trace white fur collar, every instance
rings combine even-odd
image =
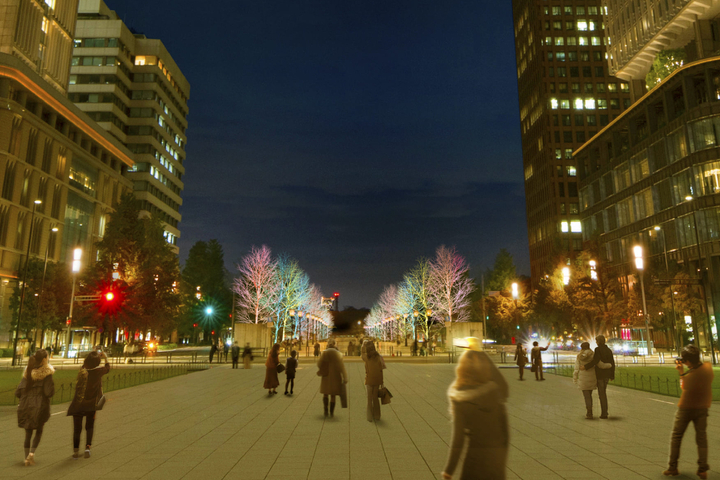
[[[48,364],[46,364],[32,370],[31,376],[33,381],[40,381],[48,376],[53,375],[55,371],[54,367]]]
[[[486,383],[475,387],[464,389],[458,389],[454,386],[451,386],[448,391],[448,398],[457,402],[465,402],[474,403],[490,393],[494,393],[498,388],[498,384],[492,380]]]

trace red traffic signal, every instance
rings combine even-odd
[[[106,301],[109,302],[113,301],[115,297],[115,294],[111,291],[110,291],[104,294],[104,296]]]
[[[338,297],[341,295],[337,292],[335,292],[334,295],[334,297]]]
[[[121,307],[122,300],[120,291],[115,288],[109,287],[101,291],[98,303],[98,307],[101,313],[106,314],[116,314]]]
[[[195,328],[197,328],[198,324],[196,323],[194,323],[193,326]]]
[[[68,318],[66,321],[66,325],[69,326],[71,325],[71,319]]]

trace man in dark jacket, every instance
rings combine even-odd
[[[237,370],[238,366],[240,353],[240,348],[237,341],[235,341],[231,350],[232,362],[232,368]]]
[[[609,381],[614,379],[615,368],[614,357],[612,351],[606,344],[606,338],[602,335],[597,335],[596,340],[598,345],[594,351],[593,360],[579,368],[582,370],[587,370],[596,366],[600,361],[611,364],[611,368],[606,369],[595,368],[597,380],[598,394],[601,406],[601,419],[608,419],[608,405],[606,392]]]

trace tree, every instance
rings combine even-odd
[[[512,282],[517,279],[516,267],[514,263],[512,255],[508,251],[502,248],[495,259],[494,265],[492,269],[488,269],[485,274],[486,282],[486,291],[503,291],[509,289]]]
[[[121,327],[130,331],[150,331],[154,334],[167,335],[174,330],[180,301],[178,289],[179,269],[177,256],[164,237],[164,229],[160,220],[152,216],[140,216],[140,204],[130,193],[121,198],[115,211],[110,214],[104,237],[96,245],[98,249],[98,259],[94,266],[86,269],[79,282],[78,294],[96,294],[111,286],[120,292],[122,307],[112,312],[101,312],[95,304],[78,307],[78,314],[86,323],[101,328],[107,334],[114,329]],[[114,342],[115,335],[110,335]]]
[[[274,337],[276,342],[284,339],[288,327],[293,328],[294,319],[290,314],[290,310],[296,310],[307,301],[308,292],[310,285],[308,276],[300,267],[297,261],[286,254],[280,254],[276,262],[276,287],[275,294],[270,300],[269,308],[275,320]]]
[[[660,83],[675,70],[679,68],[684,64],[686,57],[686,53],[683,47],[679,49],[672,49],[659,51],[654,59],[649,71],[646,75],[645,79],[647,89],[650,90]]]
[[[456,252],[455,247],[448,249],[443,245],[437,249],[435,258],[430,264],[429,284],[430,294],[430,303],[434,306],[436,319],[441,323],[456,321],[460,322],[467,321],[470,315],[469,307],[471,294],[475,288],[473,281],[468,276],[469,268],[465,259]]]
[[[279,287],[277,271],[278,267],[277,263],[272,257],[271,249],[264,245],[259,248],[253,246],[249,254],[245,256],[237,267],[240,275],[234,282],[234,290],[238,297],[237,304],[240,308],[239,317],[241,321],[248,323],[257,323],[263,319],[267,320],[271,313],[271,301],[276,295]]]
[[[223,249],[217,240],[213,239],[207,242],[201,241],[196,242],[190,249],[182,274],[181,291],[183,299],[182,321],[180,328],[185,335],[191,335],[194,331],[193,325],[197,323],[202,325],[206,338],[211,338],[211,333],[230,324],[230,311],[232,307],[232,294],[227,284]]]
[[[424,334],[426,339],[430,338],[431,319],[433,314],[432,307],[429,284],[430,280],[430,262],[425,258],[420,258],[412,269],[404,275],[403,281],[399,289],[400,301],[413,308],[413,334],[417,339],[417,330],[420,329]]]

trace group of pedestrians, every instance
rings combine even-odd
[[[24,466],[35,466],[35,454],[42,437],[45,424],[50,418],[50,403],[55,391],[53,376],[55,370],[49,363],[47,350],[39,349],[31,356],[15,393],[19,400],[17,415],[19,427],[25,429],[24,451],[25,455]],[[80,444],[83,422],[85,423],[86,439],[84,453],[85,458],[90,458],[96,412],[104,406],[104,397],[102,391],[102,377],[110,371],[110,365],[104,352],[99,352],[94,350],[87,355],[77,377],[74,397],[67,411],[67,416],[73,416],[73,451],[72,458],[76,459],[80,458]],[[106,363],[101,365],[103,357]]]

